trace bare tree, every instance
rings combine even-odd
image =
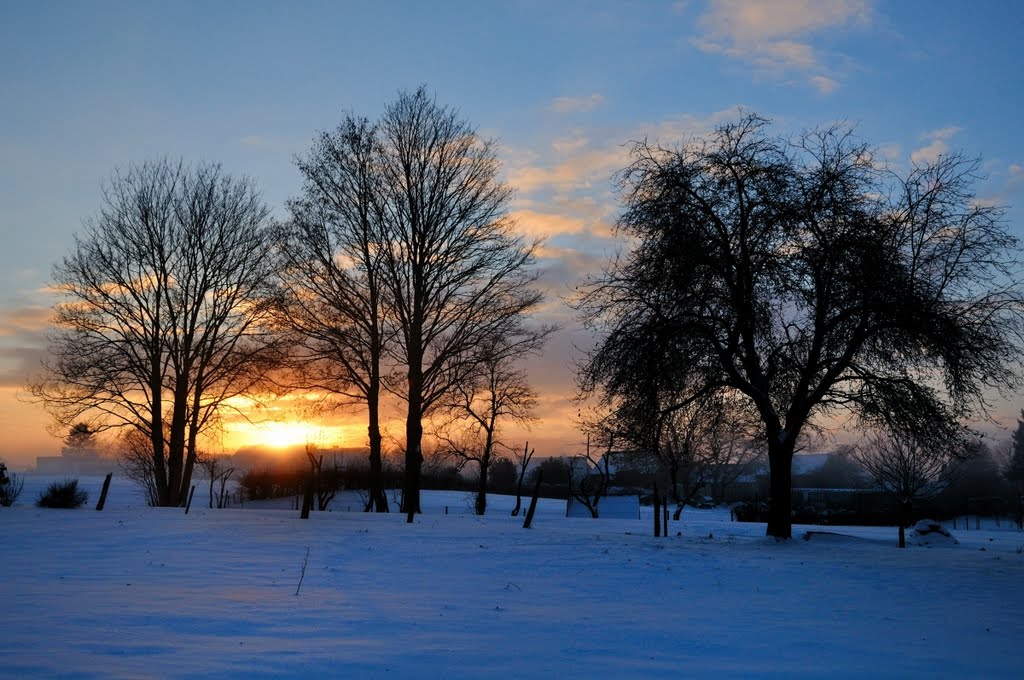
[[[517,459],[518,474],[516,486],[516,504],[511,514],[513,517],[518,516],[521,509],[522,489],[523,485],[529,465],[535,451],[529,447],[529,443],[525,442],[522,454]]]
[[[224,460],[224,456],[199,452],[197,456],[197,462],[206,474],[209,481],[209,508],[216,508],[221,509],[227,506],[227,483],[236,469],[227,465]],[[215,487],[219,482],[219,487],[215,492]]]
[[[538,352],[553,328],[527,329],[515,322],[498,334],[486,339],[472,351],[470,372],[464,381],[453,385],[439,402],[439,407],[449,419],[438,436],[461,465],[472,463],[477,466],[478,482],[475,510],[477,515],[485,515],[489,468],[499,443],[500,423],[510,421],[527,424],[535,420],[533,413],[537,403],[537,395],[529,385],[525,371],[516,368],[517,361],[526,355]],[[454,439],[447,433],[453,430],[465,430]]]
[[[716,392],[740,393],[757,414],[770,465],[771,505],[767,534],[779,538],[791,537],[792,456],[802,435],[826,416],[842,414],[929,445],[965,439],[963,422],[985,410],[985,396],[995,389],[1007,394],[1020,382],[1013,360],[1020,354],[1024,322],[1016,239],[1007,232],[999,209],[975,200],[972,189],[980,163],[952,153],[900,176],[877,167],[870,149],[839,127],[807,133],[795,141],[768,137],[766,120],[747,114],[737,122],[725,124],[707,138],[668,150],[642,141],[633,147],[633,162],[620,176],[626,206],[617,228],[634,244],[586,292],[580,307],[584,319],[605,337],[583,370],[584,387],[601,392],[609,403],[635,390],[650,363],[677,386],[679,399],[662,410],[677,410]]]
[[[912,518],[914,500],[935,495],[947,485],[954,475],[964,451],[949,447],[924,447],[913,441],[881,434],[872,435],[865,445],[855,448],[851,455],[863,468],[880,488],[894,495],[899,503],[899,548],[905,548],[905,527],[909,526]]]
[[[610,487],[611,479],[611,458],[615,439],[613,434],[608,433],[604,439],[606,450],[603,456],[595,457],[591,452],[591,435],[587,435],[585,453],[574,458],[570,463],[569,492],[572,498],[583,505],[590,513],[592,518],[599,518],[599,502],[607,493]],[[577,476],[577,469],[582,473]]]
[[[269,212],[251,181],[228,176],[216,165],[189,166],[164,160],[137,165],[113,176],[97,216],[85,222],[85,234],[76,238],[74,250],[54,268],[54,283],[65,299],[56,307],[56,329],[49,340],[52,359],[28,388],[63,428],[82,419],[101,429],[121,427],[135,428],[149,440],[157,504],[175,506],[186,501],[196,457],[196,439],[232,397],[252,391],[275,363],[279,346],[269,332],[267,286],[274,272],[267,235]]]
[[[323,452],[318,450],[316,446],[308,443],[305,448],[305,452],[310,465],[309,483],[312,489],[312,497],[317,503],[316,507],[318,511],[326,511],[341,485],[342,468],[336,459],[325,461]]]
[[[388,511],[383,479],[380,404],[383,356],[389,340],[382,277],[383,253],[379,214],[382,190],[379,163],[380,147],[376,128],[368,120],[347,116],[335,132],[320,134],[308,155],[297,162],[304,179],[303,197],[288,203],[292,219],[278,230],[277,245],[283,261],[281,307],[283,324],[292,331],[302,386],[340,396],[344,402],[364,404],[367,410],[369,447],[370,487],[366,510]]]
[[[381,169],[385,194],[382,206],[385,280],[398,334],[393,356],[406,370],[391,386],[406,403],[404,504],[409,523],[418,510],[422,457],[423,420],[455,385],[464,384],[475,367],[474,349],[507,325],[507,319],[521,317],[536,309],[543,296],[533,287],[536,243],[528,243],[514,233],[514,223],[506,213],[511,191],[498,180],[499,163],[494,142],[483,138],[453,110],[439,105],[421,88],[414,92],[404,92],[387,108],[380,125],[382,146]]]
[[[142,491],[144,499],[149,506],[158,506],[160,502],[159,492],[156,486],[156,475],[154,469],[154,458],[152,450],[152,443],[147,435],[138,429],[125,429],[120,435],[117,441],[116,452],[119,468],[126,478],[137,486]]]

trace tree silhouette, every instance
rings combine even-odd
[[[276,241],[282,261],[281,274],[282,289],[281,306],[283,325],[291,331],[292,355],[299,367],[300,386],[340,396],[343,402],[364,404],[367,408],[370,474],[370,490],[367,509],[388,510],[384,491],[380,415],[383,356],[393,334],[385,324],[387,311],[383,283],[383,257],[380,213],[382,190],[379,168],[380,147],[376,128],[368,120],[347,116],[336,131],[321,133],[308,155],[297,162],[304,179],[303,197],[289,202],[291,220],[279,228]]]
[[[791,535],[791,474],[793,453],[801,434],[829,415],[846,415],[927,446],[964,439],[963,420],[984,411],[986,390],[1009,390],[1019,383],[1012,362],[1019,355],[1022,324],[1016,240],[1005,230],[999,209],[975,200],[972,189],[980,163],[953,153],[899,176],[877,165],[870,150],[840,126],[806,133],[793,141],[768,136],[766,119],[747,114],[706,137],[669,150],[642,141],[633,147],[633,163],[620,174],[625,209],[617,227],[631,245],[584,293],[580,305],[584,320],[604,337],[582,370],[584,388],[599,391],[609,404],[637,389],[652,364],[674,383],[679,398],[661,408],[666,414],[718,392],[742,394],[757,415],[770,462],[771,506],[767,534],[783,539]]]
[[[409,523],[418,511],[422,457],[423,420],[455,385],[464,384],[475,369],[474,353],[479,345],[507,326],[508,320],[530,314],[543,298],[533,286],[537,274],[532,270],[537,246],[516,235],[513,222],[506,213],[511,192],[498,178],[499,165],[495,142],[483,138],[453,110],[437,104],[421,86],[417,91],[400,93],[398,99],[387,107],[380,124],[382,151],[380,165],[384,195],[382,203],[383,269],[391,309],[398,332],[392,356],[405,372],[390,383],[392,390],[406,402],[404,507]]]
[[[216,165],[189,166],[163,159],[138,165],[115,174],[105,190],[100,213],[85,223],[84,235],[76,237],[73,251],[54,268],[54,285],[64,298],[56,307],[56,328],[49,343],[52,359],[28,388],[63,428],[81,420],[98,423],[97,428],[132,427],[149,441],[156,504],[173,507],[185,502],[196,460],[196,439],[232,397],[250,392],[276,363],[281,346],[269,329],[268,284],[274,273],[268,237],[269,212],[251,181],[229,177]]]

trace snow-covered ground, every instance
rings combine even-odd
[[[1005,527],[957,533],[959,545],[895,549],[895,528],[809,528],[829,532],[778,543],[763,537],[764,525],[731,523],[726,510],[687,510],[668,538],[652,538],[649,521],[564,518],[564,501],[543,501],[530,531],[507,513],[514,499],[494,497],[484,518],[466,514],[467,494],[426,493],[424,514],[409,526],[399,514],[315,513],[304,522],[292,510],[261,507],[209,511],[201,484],[191,510],[146,508],[126,481],[116,479],[104,512],[93,511],[101,479],[82,479],[92,494],[87,508],[71,511],[37,509],[31,505],[44,481],[29,477],[19,505],[0,509],[0,678],[352,677],[357,678],[887,677],[1024,678],[1024,534]],[[359,505],[357,497],[341,496],[335,506]]]

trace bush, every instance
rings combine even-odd
[[[13,473],[9,475],[5,464],[0,460],[0,506],[5,507],[10,507],[15,502],[22,492],[25,481]]]
[[[88,501],[88,493],[78,488],[78,479],[68,479],[62,482],[54,482],[49,485],[45,492],[42,492],[36,501],[37,507],[72,509],[80,507]]]

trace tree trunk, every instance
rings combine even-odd
[[[674,460],[670,464],[670,475],[671,493],[673,501],[677,504],[680,504],[681,500],[679,492],[679,484],[678,480],[679,474],[679,468],[678,461]]]
[[[911,514],[911,499],[900,499],[899,504],[900,510],[898,540],[898,548],[906,548],[905,532],[905,528],[909,526]]]
[[[157,372],[151,379],[150,389],[152,394],[151,401],[151,424],[149,436],[152,447],[154,485],[156,490],[156,496],[155,500],[159,506],[167,507],[169,503],[169,493],[166,466],[163,427],[163,406],[160,377]]]
[[[382,449],[382,437],[379,424],[379,405],[377,396],[369,400],[369,423],[368,427],[370,451],[369,450],[370,480],[369,499],[367,510],[371,509],[376,512],[389,512],[388,504],[384,488]]]
[[[181,493],[184,494],[184,489],[191,487],[191,478],[194,472],[195,463],[197,455],[197,440],[199,429],[199,396],[197,393],[193,413],[188,426],[188,437],[186,448],[185,464],[182,474]]]
[[[370,476],[369,485],[369,496],[366,511],[385,512],[389,511],[387,499],[384,488],[382,448],[382,438],[379,421],[380,415],[380,380],[379,376],[375,373],[370,376],[370,382],[367,394]],[[376,353],[372,361],[379,362],[379,348]]]
[[[487,499],[488,474],[489,462],[485,455],[479,463],[480,468],[479,475],[477,495],[475,505],[475,515],[484,515],[486,511]]]
[[[413,523],[413,515],[420,512],[420,497],[422,454],[421,447],[422,439],[423,379],[420,367],[421,355],[410,353],[408,376],[408,406],[406,430],[405,473],[404,477],[402,510],[407,516],[407,523]]]
[[[489,466],[491,454],[493,447],[493,437],[495,418],[495,409],[492,407],[489,427],[487,427],[484,447],[479,462],[479,469],[478,490],[475,505],[475,515],[484,515],[486,511],[487,500],[486,497],[488,484]]]
[[[168,505],[172,507],[180,506],[186,499],[182,485],[186,442],[187,417],[189,392],[186,383],[182,383],[175,389],[173,397],[172,414],[167,460],[168,466]]]
[[[412,523],[414,514],[420,512],[420,495],[422,456],[421,450],[422,428],[418,404],[410,403],[406,426],[405,474],[404,479],[402,505],[402,511],[406,513],[408,523]]]
[[[769,514],[766,531],[766,535],[781,539],[790,539],[792,534],[792,480],[791,475],[794,444],[794,436],[785,436],[781,442],[778,437],[769,435],[770,497]]]

